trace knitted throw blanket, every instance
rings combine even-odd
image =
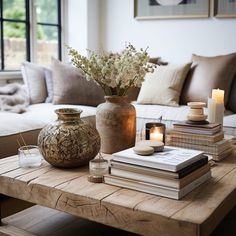
[[[15,83],[11,83],[13,84],[8,84],[2,87],[0,87],[0,111],[4,111],[16,113],[22,113],[26,111],[29,104],[29,99],[27,95],[26,91],[23,85]]]

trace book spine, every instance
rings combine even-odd
[[[141,173],[153,176],[158,176],[172,179],[177,179],[179,178],[179,174],[177,173],[163,170],[151,168],[152,167],[145,167],[143,166],[130,164],[126,163],[122,163],[112,160],[111,159],[110,165],[111,163],[111,168],[122,169],[120,170],[131,171],[137,173]]]
[[[180,179],[184,177],[192,172],[208,163],[208,158],[206,155],[205,157],[196,161],[177,172],[163,171],[165,170],[156,169],[148,167],[141,166],[139,165],[135,165],[126,163],[122,163],[112,160],[111,161],[111,167],[127,171],[138,172],[136,173],[141,173],[153,176],[158,176],[168,178]]]
[[[220,132],[215,135],[200,135],[188,133],[172,131],[167,137],[173,137],[177,138],[186,139],[197,140],[206,142],[213,143],[220,141],[223,139],[224,139],[224,133],[222,132]]]
[[[223,152],[230,147],[230,144],[226,144],[225,146],[221,147],[216,146],[212,146],[198,145],[194,143],[187,143],[179,141],[169,140],[170,144],[174,146],[189,149],[191,149],[203,151],[205,153],[214,155],[218,155]]]
[[[218,130],[207,130],[201,129],[203,130],[191,129],[179,127],[174,127],[174,131],[183,132],[193,134],[198,134],[202,135],[200,134],[207,135],[214,135],[216,133],[220,131]]]
[[[223,138],[223,137],[219,139],[212,140],[204,138],[199,138],[191,136],[189,137],[184,135],[180,136],[182,135],[169,134],[167,138],[174,141],[186,142],[187,143],[192,143],[200,145],[206,145],[204,146],[209,145],[216,145],[217,142],[222,140]]]
[[[110,174],[113,176],[130,179],[138,181],[142,180],[143,182],[148,183],[159,185],[163,186],[168,187],[179,189],[180,185],[180,183],[178,179],[171,179],[159,177],[147,175],[145,174],[135,173],[130,171],[126,171],[114,168],[111,168],[110,170]]]
[[[192,183],[189,184],[180,190],[178,198],[180,199],[190,192],[192,191],[205,182],[211,178],[211,171],[208,172],[192,182]]]
[[[211,171],[208,172],[184,187],[183,189],[178,190],[171,188],[164,187],[157,185],[150,184],[138,181],[130,180],[125,178],[115,177],[115,178],[109,175],[105,175],[104,177],[104,181],[106,184],[110,184],[116,186],[127,188],[143,192],[161,196],[170,198],[178,200],[179,199],[183,197],[190,192],[208,180],[211,176]]]
[[[112,176],[107,175],[105,176],[104,177],[104,181],[106,184],[110,184],[115,186],[122,187],[126,188],[143,192],[160,196],[165,197],[166,197],[178,200],[179,198],[179,190],[176,190],[171,188],[167,188],[156,185],[150,184],[146,184],[142,182],[135,181],[131,181],[124,178],[116,178],[118,177],[113,178]]]

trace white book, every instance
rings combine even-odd
[[[168,178],[156,175],[151,175],[143,173],[135,172],[112,167],[110,169],[110,174],[113,176],[135,180],[140,181],[140,180],[144,182],[163,186],[168,187],[179,189],[184,187],[192,182],[196,179],[208,172],[210,169],[210,164],[207,164],[197,169],[186,176],[180,179]]]
[[[134,153],[133,148],[131,148],[115,153],[112,156],[112,160],[126,163],[149,167],[159,169],[166,170],[174,172],[176,172],[189,165],[203,158],[204,158],[203,152],[195,150],[179,148],[177,147],[165,146],[164,151],[160,152],[157,152],[150,156],[144,156],[138,155]]]
[[[109,175],[105,175],[104,178],[104,182],[107,184],[115,185],[116,186],[123,187],[143,192],[161,196],[170,198],[175,199],[180,199],[193,190],[208,180],[211,176],[211,171],[208,171],[208,172],[192,182],[181,189],[178,190],[178,189],[166,187],[148,183],[128,179]]]

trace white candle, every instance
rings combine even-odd
[[[213,89],[212,92],[212,99],[215,100],[216,103],[219,104],[224,104],[224,90],[217,89]]]
[[[161,133],[156,129],[154,129],[154,131],[150,133],[150,140],[153,140],[163,142],[163,134]]]
[[[211,123],[218,123],[223,125],[224,109],[224,103],[217,103],[216,100],[208,98],[208,121]]]
[[[224,109],[224,104],[220,104],[216,103],[215,106],[215,123],[218,123],[223,125]]]
[[[211,123],[215,123],[215,116],[216,108],[216,104],[215,100],[214,100],[210,98],[208,98],[208,121]]]

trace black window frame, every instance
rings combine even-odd
[[[33,5],[33,2],[29,2],[34,0],[25,0],[25,20],[4,18],[3,15],[3,0],[0,0],[0,36],[1,34],[0,43],[0,47],[1,51],[0,55],[1,59],[0,68],[0,72],[10,72],[19,71],[18,69],[16,70],[5,70],[5,66],[4,45],[4,22],[8,22],[23,23],[25,24],[25,28],[26,50],[26,60],[30,62],[32,57],[31,52],[32,52],[31,47],[33,47],[33,42],[31,42],[31,38],[32,30],[30,27],[33,25],[31,21],[35,20],[36,24],[35,27],[38,25],[48,26],[52,26],[57,27],[58,35],[58,59],[61,60],[62,58],[62,18],[61,20],[62,15],[61,8],[62,3],[61,1],[63,0],[57,0],[57,5],[58,7],[57,12],[58,20],[57,18],[57,23],[51,23],[37,22],[37,18],[35,14],[35,19],[30,18]],[[37,41],[37,37],[35,37],[36,42]]]

